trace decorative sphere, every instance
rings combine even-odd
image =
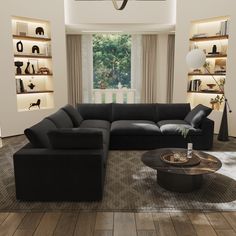
[[[206,60],[206,56],[204,52],[202,50],[198,49],[194,49],[192,50],[187,54],[186,58],[186,62],[189,67],[195,69],[201,68],[204,64]]]

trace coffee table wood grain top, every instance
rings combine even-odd
[[[187,152],[187,150],[186,149],[178,148],[161,148],[144,153],[142,157],[142,161],[143,163],[151,168],[155,169],[159,171],[164,172],[183,175],[201,175],[213,173],[220,169],[222,165],[221,161],[219,159],[212,155],[201,151],[193,151],[196,156],[200,159],[200,163],[198,165],[190,166],[175,166],[171,164],[167,163],[162,160],[161,161],[161,156],[163,153],[172,152]]]

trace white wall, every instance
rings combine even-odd
[[[3,137],[19,134],[22,134],[24,129],[34,124],[46,116],[57,110],[58,108],[67,103],[67,84],[66,61],[65,36],[64,15],[64,0],[57,0],[55,5],[55,1],[41,0],[42,1],[28,0],[23,0],[17,1],[13,0],[4,1],[0,9],[0,27],[1,31],[0,54],[0,121],[1,132]],[[13,52],[11,16],[20,16],[45,20],[49,20],[51,24],[52,48],[53,63],[54,97],[55,109],[26,112],[17,112],[17,104],[15,82],[15,78],[14,76],[15,72]]]
[[[227,73],[226,84],[225,88],[228,99],[232,107],[233,113],[229,115],[229,132],[231,136],[236,136],[236,91],[235,93],[236,85],[236,73],[235,69],[236,53],[236,11],[235,13],[236,5],[236,0],[224,0],[226,1],[218,0],[177,0],[177,11],[176,34],[175,69],[174,97],[174,102],[186,102],[187,94],[187,76],[188,70],[187,66],[185,62],[185,58],[188,52],[189,48],[189,37],[191,22],[197,20],[217,17],[222,16],[230,16],[230,25],[228,54],[227,65]],[[221,116],[217,116],[219,117],[215,117],[216,123],[216,131],[218,131]]]
[[[129,0],[125,10],[119,11],[114,8],[111,0],[105,1],[83,1],[65,0],[65,23],[68,25],[85,24],[89,24],[93,23],[100,24],[106,23],[115,24],[126,24],[131,23],[138,24],[142,23],[175,24],[176,14],[176,0],[156,1],[135,1]]]

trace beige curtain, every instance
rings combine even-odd
[[[67,58],[68,78],[68,103],[74,106],[78,103],[81,103],[82,101],[82,60],[81,35],[67,35]]]
[[[142,82],[141,101],[144,103],[153,103],[157,102],[157,44],[158,36],[156,35],[143,35],[142,38],[142,51],[143,49],[142,55],[143,65]]]
[[[167,64],[168,68],[167,77],[167,101],[168,103],[172,103],[173,101],[173,95],[174,77],[174,64],[175,46],[175,35],[168,35],[168,47]]]

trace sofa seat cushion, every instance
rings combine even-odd
[[[26,129],[24,132],[26,136],[32,145],[36,148],[47,148],[51,147],[51,145],[47,133],[58,128],[56,126],[51,120],[47,119],[43,119],[43,120],[31,127]]]
[[[82,116],[80,114],[73,106],[68,104],[68,105],[65,106],[61,108],[61,109],[65,111],[71,119],[73,123],[74,127],[79,127],[81,123],[83,120]]]
[[[196,129],[194,128],[185,121],[183,120],[162,120],[157,123],[160,128],[162,134],[167,135],[181,135],[181,129],[184,128],[189,129],[189,134],[192,135],[197,135],[201,134],[201,130],[200,129]]]
[[[51,120],[56,126],[58,128],[73,128],[74,126],[72,121],[70,117],[64,110],[61,109],[59,110],[53,114],[47,117],[47,119]]]
[[[161,133],[160,129],[155,123],[151,121],[141,120],[120,120],[118,121],[114,121],[111,126],[111,135],[124,135],[128,136],[131,135],[148,136],[157,135],[161,135]]]
[[[110,122],[109,122],[105,120],[83,120],[80,125],[80,128],[99,128],[103,129],[110,130]]]

